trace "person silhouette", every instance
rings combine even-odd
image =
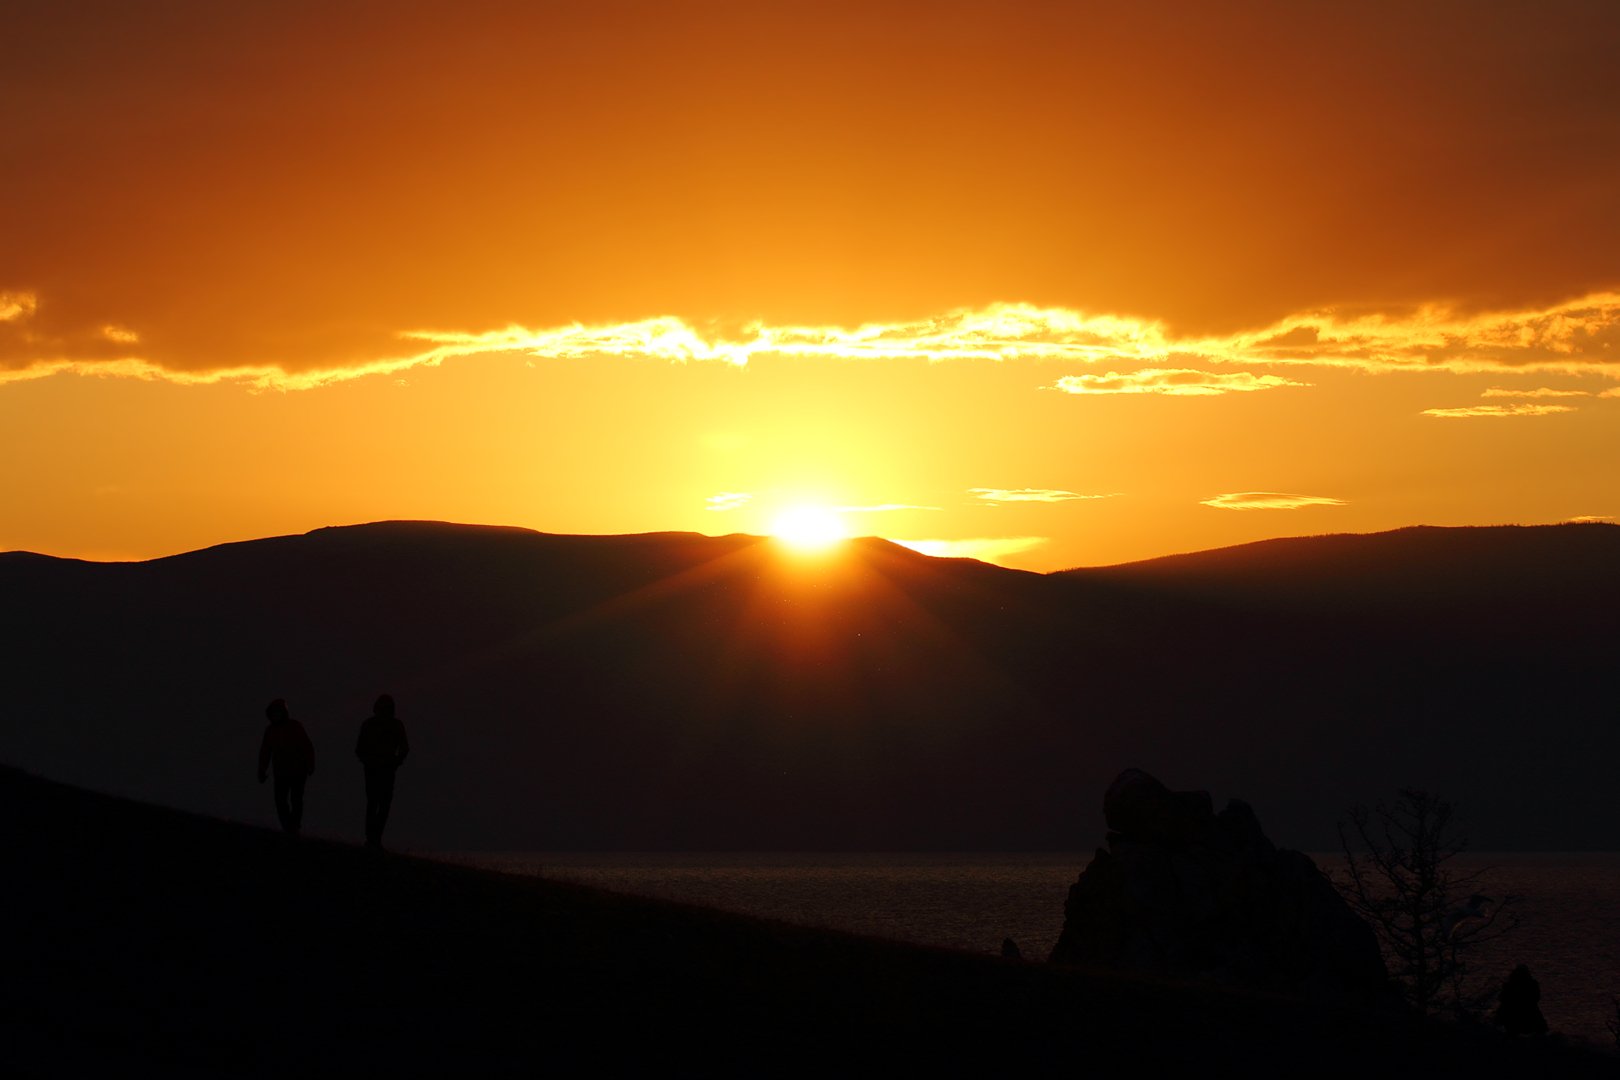
[[[284,699],[275,699],[265,709],[269,723],[264,732],[258,758],[258,781],[263,784],[273,766],[274,774],[274,798],[278,818],[284,832],[295,837],[300,832],[306,779],[313,773],[315,763],[313,746],[302,725],[290,717]]]
[[[380,849],[382,833],[388,817],[393,795],[396,771],[410,751],[402,723],[395,714],[395,703],[390,695],[384,693],[375,700],[372,715],[361,724],[355,752],[364,767],[366,798],[366,847]]]

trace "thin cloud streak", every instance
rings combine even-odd
[[[1438,303],[1399,313],[1342,314],[1332,309],[1295,314],[1259,330],[1220,337],[1174,337],[1161,321],[1015,303],[992,304],[982,309],[959,309],[931,319],[867,324],[857,328],[749,325],[738,338],[705,337],[678,318],[669,316],[609,327],[574,326],[533,332],[516,326],[483,335],[417,330],[402,335],[455,353],[521,350],[538,357],[629,356],[684,362],[709,359],[744,365],[756,354],[839,359],[1007,360],[1022,359],[1154,364],[1170,360],[1199,360],[1221,364],[1310,365],[1379,371],[1436,370],[1471,373],[1502,370],[1620,372],[1620,293],[1597,293],[1558,305],[1520,311],[1465,313]],[[1195,385],[1200,372],[1178,366],[1103,377]],[[1263,378],[1246,372],[1232,375],[1225,390],[1270,388],[1290,382],[1242,384]]]
[[[1059,489],[1036,489],[1032,488],[1012,489],[971,488],[968,492],[983,501],[995,503],[1027,502],[1044,503],[1053,503],[1080,500],[1093,500],[1117,497],[1121,493],[1085,494]]]
[[[1045,359],[1093,362],[1104,359],[1146,360],[1167,354],[1168,342],[1159,322],[1023,304],[1000,303],[980,309],[959,309],[935,318],[889,323],[870,323],[855,327],[746,324],[741,335],[729,338],[720,330],[707,337],[677,316],[663,316],[611,326],[574,325],[539,330],[513,325],[487,334],[420,329],[403,332],[401,338],[428,342],[456,353],[522,351],[541,358],[609,356],[661,359],[673,362],[720,361],[743,367],[756,355],[856,360],[861,359],[984,360]]]
[[[1060,377],[1052,388],[1074,395],[1158,394],[1169,396],[1215,396],[1233,392],[1250,392],[1287,387],[1306,387],[1312,385],[1273,375],[1257,375],[1251,372],[1211,372],[1188,369],[1145,369],[1123,374],[1110,371],[1105,375],[1074,375]]]
[[[190,386],[233,382],[257,389],[297,390],[481,355],[525,354],[535,361],[597,357],[745,366],[757,356],[836,360],[1006,361],[1024,360],[1111,365],[1107,375],[1064,375],[1055,387],[1069,393],[1151,393],[1204,395],[1306,385],[1281,376],[1254,374],[1250,367],[1315,366],[1378,372],[1406,371],[1603,373],[1620,379],[1620,293],[1597,293],[1557,305],[1517,311],[1470,313],[1437,304],[1399,312],[1349,313],[1328,309],[1291,315],[1259,330],[1217,337],[1177,337],[1160,321],[1013,302],[952,311],[932,318],[846,327],[748,324],[739,331],[708,330],[671,315],[614,324],[530,328],[515,324],[489,331],[410,329],[397,336],[420,347],[403,355],[365,358],[317,369],[291,370],[272,364],[189,371],[167,367],[159,356],[120,354],[143,340],[139,325],[97,324],[70,335],[45,335],[30,328],[40,301],[32,291],[0,293],[0,354],[16,366],[0,371],[0,383],[66,372],[169,381]],[[1210,373],[1191,364],[1242,366],[1243,371]],[[1112,370],[1129,364],[1148,365],[1135,371]]]
[[[1314,506],[1346,506],[1344,500],[1328,497],[1266,492],[1223,493],[1200,502],[1201,505],[1222,509],[1239,510],[1269,509],[1290,510]]]
[[[1481,397],[1488,398],[1537,399],[1546,398],[1586,397],[1593,396],[1590,391],[1569,389],[1559,389],[1544,387],[1533,389],[1522,389],[1491,387],[1482,392]]]
[[[167,383],[184,386],[237,385],[254,392],[310,390],[372,376],[397,375],[418,368],[437,368],[448,355],[435,353],[383,359],[347,367],[289,373],[277,366],[257,365],[198,372],[170,370],[141,357],[124,357],[108,360],[92,360],[56,358],[17,370],[0,370],[0,386],[63,374]]]
[[[1481,405],[1453,408],[1436,408],[1423,410],[1421,415],[1443,418],[1498,418],[1528,416],[1542,416],[1576,411],[1574,406],[1535,404],[1512,404],[1508,405]]]
[[[706,499],[706,509],[713,512],[727,512],[735,510],[749,503],[753,497],[752,493],[736,492],[720,492]]]

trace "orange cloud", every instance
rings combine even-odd
[[[1593,396],[1590,391],[1569,389],[1559,389],[1544,387],[1532,389],[1521,389],[1492,387],[1483,391],[1481,396],[1485,398],[1500,398],[1531,399]]]
[[[1186,369],[1144,369],[1125,374],[1110,372],[1105,375],[1075,375],[1059,377],[1053,388],[1069,394],[1158,394],[1172,396],[1211,396],[1234,392],[1248,392],[1285,387],[1299,387],[1312,385],[1273,375],[1258,375],[1248,372],[1210,372]]]
[[[1240,492],[1222,494],[1200,501],[1201,505],[1224,509],[1241,510],[1264,509],[1297,509],[1312,506],[1341,506],[1346,504],[1338,498],[1266,492]]]
[[[1157,320],[1014,303],[958,309],[927,319],[862,324],[854,327],[747,324],[739,329],[699,326],[670,314],[622,323],[534,328],[513,325],[486,331],[410,329],[396,335],[408,347],[395,354],[354,358],[342,364],[295,370],[274,362],[197,371],[168,366],[160,354],[129,355],[145,339],[138,328],[102,322],[81,331],[43,333],[31,327],[40,302],[32,292],[0,293],[0,355],[13,358],[0,383],[66,371],[193,384],[236,382],[260,389],[301,389],[487,354],[526,354],[536,361],[597,357],[721,363],[744,367],[756,355],[839,360],[1003,361],[1032,360],[1111,365],[1107,375],[1062,375],[1054,387],[1066,393],[1208,395],[1307,385],[1279,375],[1253,373],[1255,366],[1323,366],[1372,371],[1550,371],[1620,375],[1620,293],[1598,293],[1559,305],[1516,311],[1466,314],[1438,304],[1401,312],[1346,314],[1325,310],[1290,316],[1259,330],[1217,337],[1176,336]],[[1165,364],[1241,365],[1245,370],[1225,372]],[[1112,370],[1128,364],[1148,365],[1134,370]]]
[[[1148,360],[1167,355],[1169,343],[1159,322],[1023,304],[999,303],[980,309],[959,309],[931,319],[865,324],[855,327],[773,326],[760,322],[746,324],[738,334],[717,330],[706,334],[673,315],[614,325],[531,329],[515,326],[483,333],[429,330],[405,331],[402,338],[428,342],[447,354],[522,351],[537,357],[629,356],[678,362],[716,360],[743,366],[755,355],[845,359],[1001,360],[1036,359],[1094,362],[1101,360]]]
[[[1588,1],[1555,18],[1529,4],[1469,21],[1465,41],[1450,5],[1403,5],[1399,34],[1375,5],[1293,5],[1287,19],[1265,4],[1185,5],[1169,23],[1152,9],[1014,0],[989,18],[918,19],[926,4],[737,5],[747,17],[699,18],[681,4],[479,4],[452,21],[429,5],[392,5],[385,35],[368,5],[280,5],[269,20],[252,5],[190,3],[172,25],[131,4],[97,4],[92,35],[77,5],[8,5],[7,38],[26,45],[30,62],[9,65],[8,163],[0,181],[0,284],[39,293],[33,340],[0,333],[0,369],[136,358],[163,372],[223,372],[291,387],[304,372],[364,374],[400,352],[431,355],[435,342],[390,343],[393,332],[421,325],[474,335],[508,325],[605,327],[671,313],[679,325],[642,328],[658,350],[724,361],[748,351],[758,334],[713,331],[696,314],[769,318],[766,346],[883,354],[893,334],[855,335],[861,320],[939,316],[895,325],[905,355],[1085,354],[1116,369],[1297,362],[1403,366],[1605,364],[1612,302],[1545,307],[1550,299],[1615,288],[1620,219],[1612,213],[1615,6]],[[1042,315],[1015,312],[965,330],[943,311],[998,298],[1143,315],[1077,333]],[[108,324],[139,334],[141,351],[95,350],[93,337]],[[1003,152],[977,151],[971,134],[993,128]],[[640,349],[633,339],[575,346]]]
[[[1226,340],[1233,350],[1255,362],[1340,366],[1376,370],[1443,370],[1466,373],[1514,369],[1534,371],[1620,371],[1620,293],[1602,291],[1560,304],[1521,310],[1466,312],[1445,304],[1427,304],[1407,312],[1342,315],[1331,309],[1291,316],[1258,333],[1236,335]]]
[[[37,298],[32,292],[8,292],[0,291],[0,322],[7,322],[24,319],[32,315],[37,305]]]
[[[1509,405],[1483,405],[1453,408],[1438,408],[1423,410],[1422,415],[1444,418],[1495,418],[1521,416],[1541,416],[1575,411],[1575,407],[1560,405],[1518,404]]]
[[[715,512],[726,512],[738,509],[751,501],[753,497],[751,493],[733,492],[721,492],[706,499],[706,509]]]

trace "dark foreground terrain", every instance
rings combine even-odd
[[[0,984],[0,1066],[10,1075],[576,1074],[625,1068],[655,1074],[789,1074],[1058,1075],[1124,1068],[1149,1076],[1189,1070],[1218,1075],[1611,1076],[1616,1062],[1554,1042],[1513,1041],[1490,1031],[1424,1026],[1408,1020],[875,941],[311,841],[88,793],[0,769],[0,832],[6,870],[0,910],[7,940]]]

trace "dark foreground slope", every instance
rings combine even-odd
[[[394,694],[416,750],[403,772],[390,834],[397,846],[445,849],[1085,849],[1097,844],[1090,797],[1126,766],[1261,805],[1279,842],[1312,851],[1330,847],[1346,807],[1419,785],[1455,801],[1477,848],[1608,849],[1620,834],[1620,725],[1614,722],[1611,675],[1620,647],[1620,526],[1441,529],[1280,541],[1102,570],[1036,576],[963,560],[935,560],[878,540],[856,541],[823,558],[798,558],[762,537],[668,534],[592,537],[396,521],[234,544],[140,564],[91,564],[19,554],[0,555],[0,760],[68,781],[238,819],[269,820],[270,796],[251,781],[265,702],[284,696],[318,747],[306,825],[318,833],[355,836],[361,811],[354,734],[377,692]]]
[[[1508,1040],[1492,1032],[1426,1027],[1406,1020],[859,939],[530,879],[519,879],[311,841],[86,793],[0,769],[0,844],[8,869],[0,909],[7,931],[6,963],[0,970],[0,1050],[9,1075],[457,1075],[609,1073],[620,1067],[662,1075],[874,1074],[983,1075],[1131,1068],[1133,1076],[1235,1070],[1235,1075],[1396,1076],[1609,1076],[1614,1062],[1553,1043]]]

